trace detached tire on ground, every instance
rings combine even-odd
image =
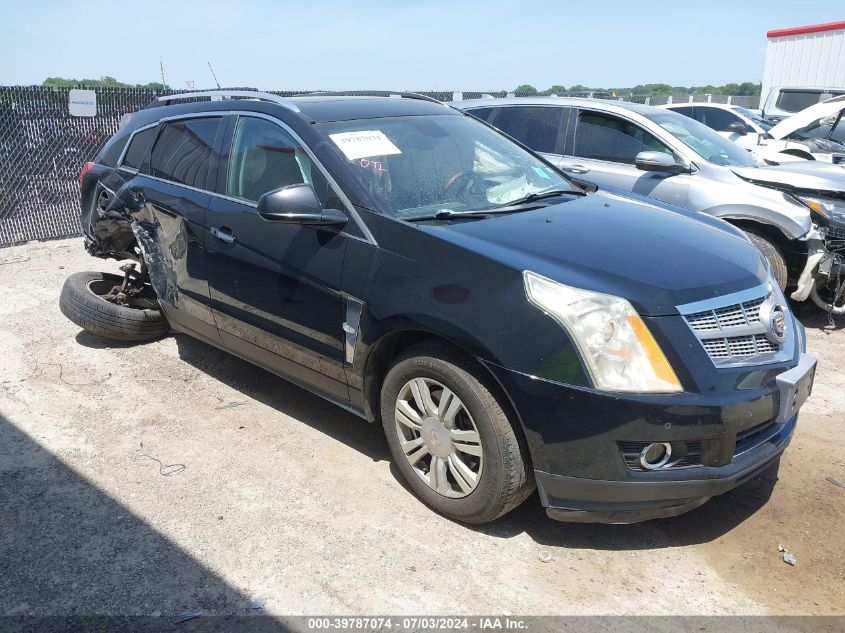
[[[110,302],[103,298],[114,286],[121,286],[124,277],[118,275],[96,272],[81,272],[70,275],[65,282],[60,297],[60,310],[71,321],[93,335],[107,339],[121,341],[146,341],[158,338],[169,332],[169,325],[160,310],[140,305],[152,306],[155,302],[148,300],[140,302],[139,307],[127,307]]]
[[[517,421],[511,420],[496,396],[497,390],[489,377],[469,359],[445,345],[421,344],[411,348],[398,358],[386,375],[381,392],[381,409],[383,425],[394,462],[415,494],[435,511],[455,520],[472,524],[487,523],[506,513],[524,501],[534,489],[534,479],[526,444]]]
[[[772,273],[781,290],[785,290],[788,278],[787,267],[783,256],[778,247],[768,238],[755,232],[748,230],[744,231],[754,245],[764,256],[771,266]]]

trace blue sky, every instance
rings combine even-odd
[[[301,0],[297,2],[261,0],[154,0],[129,2],[93,0],[33,0],[12,4],[7,0],[0,9],[0,84],[35,84],[48,76],[81,77],[113,76],[124,82],[141,83],[160,80],[159,59],[163,58],[167,83],[181,89],[189,79],[199,87],[213,86],[206,62],[212,62],[221,84],[272,89],[315,89],[478,90],[511,89],[524,82],[543,88],[553,85],[629,86],[644,82],[695,85],[762,80],[766,30],[845,19],[845,3],[841,0],[709,0],[704,2],[616,0],[569,1],[437,0],[413,2],[406,0]]]

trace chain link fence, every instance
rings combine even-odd
[[[0,247],[28,241],[81,235],[79,220],[79,174],[83,164],[93,159],[105,143],[116,131],[123,116],[147,106],[159,93],[153,90],[132,88],[96,88],[96,117],[79,117],[69,114],[69,88],[50,88],[38,86],[0,86]],[[479,92],[424,91],[419,93],[442,101],[512,96],[528,96],[501,91]],[[758,97],[724,97],[713,95],[712,102],[729,103],[755,108]],[[669,97],[631,97],[632,101],[659,105],[668,102]],[[614,98],[608,93],[563,93],[555,96]],[[292,96],[309,91],[272,91],[279,96]],[[674,103],[690,101],[690,95],[672,96]],[[695,101],[708,101],[708,96],[696,95]],[[371,91],[374,96],[385,91]]]

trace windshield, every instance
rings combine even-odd
[[[703,158],[715,164],[725,166],[757,166],[757,162],[750,153],[736,144],[726,139],[708,127],[691,118],[676,113],[664,112],[645,115],[650,119],[690,148]]]
[[[352,175],[369,192],[376,211],[401,218],[411,218],[447,211],[458,213],[488,209],[522,199],[531,194],[554,189],[575,189],[574,185],[528,152],[473,118],[460,115],[430,115],[377,118],[325,123],[319,126],[331,141],[330,145],[348,166]]]
[[[790,138],[807,139],[817,139],[830,137],[836,139],[841,135],[843,125],[840,118],[841,112],[827,115],[823,117],[816,119],[807,125],[792,132],[789,136]]]
[[[765,131],[770,130],[773,124],[757,114],[745,108],[734,106],[733,110],[757,125]]]

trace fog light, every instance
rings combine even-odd
[[[644,469],[651,470],[659,469],[668,463],[671,457],[672,449],[670,443],[652,443],[645,447],[640,454],[640,464]]]

